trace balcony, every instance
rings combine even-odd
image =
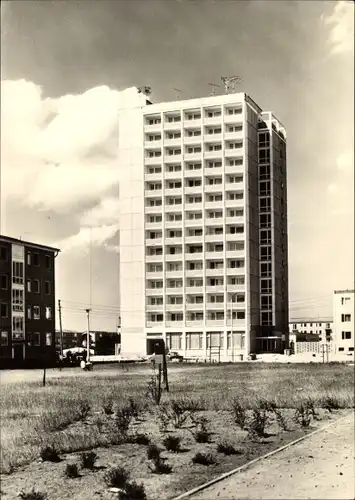
[[[159,132],[161,131],[162,123],[160,122],[161,123],[156,123],[151,125],[146,123],[145,122],[144,129],[144,130],[146,133],[151,132]]]
[[[223,259],[224,257],[224,252],[222,251],[206,251],[205,256],[205,258],[206,260],[211,259],[215,260],[219,259]]]
[[[208,193],[212,193],[221,192],[223,189],[223,182],[219,184],[205,184],[204,189],[205,192]]]
[[[173,312],[178,311],[180,312],[182,310],[183,306],[183,304],[171,304],[167,303],[165,307],[167,312]]]
[[[182,278],[183,276],[183,271],[182,269],[180,270],[166,270],[166,274],[165,272],[166,278]]]
[[[162,172],[158,173],[152,173],[146,172],[145,175],[145,180],[150,182],[157,181],[162,181]]]
[[[207,143],[221,142],[222,140],[222,133],[216,134],[205,132],[204,137],[204,142]]]
[[[226,276],[228,277],[245,276],[245,268],[243,265],[242,267],[230,268],[232,267],[227,267],[226,272]]]
[[[205,225],[208,226],[222,226],[223,224],[223,215],[220,217],[214,217],[206,218],[205,221]],[[218,207],[221,208],[221,207],[222,206]],[[222,237],[224,236],[222,235],[221,235]],[[221,202],[220,203],[221,205]]]
[[[186,268],[185,273],[186,278],[203,278],[203,269],[187,269]]]
[[[191,253],[186,252],[185,255],[185,260],[190,260],[188,261],[195,260],[201,260],[203,257],[203,252],[199,252]]]
[[[189,194],[197,194],[202,193],[203,187],[201,182],[201,185],[191,186],[185,186],[185,190],[184,190],[186,195]],[[201,177],[201,173],[200,173],[198,177]]]
[[[203,294],[204,290],[204,288],[203,286],[199,286],[193,287],[186,286],[185,291],[185,292],[188,296],[189,293],[190,295]]]
[[[224,320],[217,320],[207,319],[206,322],[206,326],[214,327],[217,326],[224,326],[225,323]]]
[[[161,165],[163,158],[162,156],[152,157],[148,157],[148,156],[144,158],[144,164],[147,165]]]
[[[147,320],[146,323],[146,327],[151,328],[155,327],[160,328],[158,327],[162,328],[164,324],[164,322],[163,321],[159,322],[155,321],[151,321]]]
[[[182,226],[182,220],[167,220],[166,218],[165,223],[165,228],[166,230],[170,229],[181,228]]]
[[[224,235],[222,234],[206,234],[205,237],[205,241],[208,242],[219,242],[224,240]]]
[[[231,131],[233,132],[225,131],[225,132],[224,136],[225,140],[237,140],[235,141],[243,140],[243,130],[239,131]]]
[[[166,180],[180,180],[182,176],[182,170],[178,171],[174,171],[172,172],[166,171],[164,174],[164,176]],[[161,179],[162,178],[158,179],[161,180]]]
[[[179,132],[181,129],[182,122],[180,121],[176,121],[170,122],[166,120],[165,122],[164,120],[164,130],[170,131],[174,131]]]
[[[182,154],[170,154],[172,155],[167,154],[165,155],[164,156],[164,163],[168,164],[175,163],[181,163],[182,159]]]
[[[240,208],[244,207],[245,201],[245,199],[243,198],[241,199],[226,199],[225,202],[225,207],[228,208]]]
[[[193,244],[196,243],[202,243],[203,241],[203,233],[202,235],[194,236],[185,236],[185,243]]]
[[[204,119],[204,125],[220,125],[222,128],[222,115],[220,114],[221,115],[211,117],[205,116]]]
[[[186,129],[201,128],[202,122],[201,117],[197,119],[192,119],[190,120],[185,117],[184,122],[184,127],[186,131]]]
[[[186,302],[185,306],[187,311],[202,312],[203,312],[204,308],[204,304],[202,303],[190,302]]]
[[[185,168],[184,173],[185,179],[188,178],[196,179],[197,178],[201,178],[202,176],[202,168],[200,169],[192,169],[192,170]],[[187,188],[188,187],[184,188],[187,189]]]
[[[201,160],[202,156],[202,151],[200,152],[193,152],[189,153],[188,151],[185,151],[184,159],[187,161],[197,161]]]
[[[146,206],[145,209],[145,213],[146,215],[150,215],[157,214],[157,213],[161,214],[163,209],[162,206],[162,205],[158,206]]]
[[[165,195],[168,196],[181,196],[182,194],[182,185],[179,187],[166,187],[165,190]]]
[[[217,167],[210,167],[206,166],[204,172],[204,173],[207,177],[221,175],[223,174],[223,166]]]
[[[223,154],[223,150],[221,149],[222,150],[217,150],[209,151],[205,150],[204,154],[204,158],[208,159],[212,159],[216,158],[217,159],[221,159]]]
[[[204,322],[204,320],[203,319],[195,320],[188,320],[187,318],[186,322],[186,326],[191,327],[196,327],[203,326]],[[200,352],[202,350],[201,348]],[[195,350],[192,351],[195,352]]]
[[[152,198],[161,197],[162,195],[162,189],[156,190],[145,189],[144,194],[145,198]]]
[[[171,295],[181,295],[183,293],[183,289],[184,288],[180,287],[167,288],[169,287],[165,288],[165,293]],[[182,305],[179,305],[181,311]]]
[[[164,308],[163,304],[159,305],[146,304],[146,311],[153,312],[162,313],[164,309]]]
[[[245,249],[241,249],[243,250],[227,250],[226,253],[226,258],[244,258],[246,253]]]
[[[223,206],[223,200],[218,200],[220,201],[206,201],[205,204],[205,209],[221,209]],[[213,218],[212,220],[214,220]]]
[[[164,241],[164,244],[167,245],[182,245],[182,243],[183,239],[181,235],[181,237],[166,237]]]
[[[146,271],[146,279],[162,279],[163,277],[163,271]]]
[[[162,293],[163,289],[164,288],[146,288],[145,292],[147,296],[158,295]]]
[[[185,217],[184,226],[187,227],[200,227],[202,223],[203,219],[189,219]]]
[[[182,142],[182,138],[171,138],[165,137],[164,142],[164,147],[173,147],[180,146]]]
[[[191,136],[185,135],[184,138],[184,144],[195,145],[201,145],[202,136],[201,135],[197,136]]]
[[[228,124],[234,124],[238,125],[244,122],[244,116],[243,111],[242,109],[240,113],[233,114],[229,114],[228,111],[225,112],[224,117],[224,122]]]
[[[246,285],[244,284],[237,284],[233,285],[228,283],[227,288],[228,293],[244,292],[245,290]],[[234,307],[233,308],[234,310]]]
[[[243,156],[245,155],[245,146],[244,148],[243,145],[241,147],[233,148],[228,148],[228,146],[226,146],[225,151],[225,156],[228,158],[233,158]]]
[[[207,285],[206,288],[206,293],[220,293],[225,291],[225,285]]]
[[[144,144],[144,148],[149,150],[153,149],[157,149],[161,148],[162,144],[162,140],[161,139],[159,140],[149,141],[145,141]]]
[[[165,323],[165,326],[168,327],[183,327],[184,325],[184,321],[168,321],[168,319]]]
[[[226,225],[230,224],[234,225],[235,224],[244,224],[245,222],[245,217],[243,216],[227,216],[225,220]]]
[[[185,210],[192,211],[202,211],[203,207],[202,201],[200,202],[194,203],[190,203],[186,202],[185,205]]]
[[[244,241],[246,238],[246,234],[245,232],[243,233],[234,233],[236,234],[228,233],[226,235],[226,240],[229,241]]]
[[[148,246],[162,246],[162,238],[146,238],[145,241],[145,245]]]
[[[145,258],[145,262],[150,263],[157,262],[161,262],[163,258],[163,256],[161,255],[146,255]]]
[[[230,165],[226,164],[225,169],[225,173],[228,174],[233,174],[244,173],[245,171],[245,166],[244,164],[238,165]]]
[[[206,276],[212,276],[223,277],[224,271],[224,267],[216,269],[206,267],[206,268],[205,272]]]
[[[216,311],[224,312],[224,302],[221,303],[207,302],[206,307],[206,311],[211,311],[209,310]]]
[[[183,254],[181,253],[171,254],[165,253],[165,261],[166,263],[171,262],[181,262],[183,259]]]

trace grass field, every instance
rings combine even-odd
[[[127,371],[116,366],[95,367],[93,373],[74,370],[53,371],[43,388],[41,376],[28,382],[2,382],[0,394],[1,429],[1,472],[18,487],[15,477],[29,485],[32,477],[46,470],[52,480],[61,464],[38,462],[42,448],[49,445],[55,447],[66,463],[76,457],[79,451],[95,449],[102,467],[124,464],[131,472],[132,477],[144,483],[149,498],[168,498],[253,457],[307,430],[307,425],[295,425],[295,411],[307,402],[318,411],[319,418],[333,418],[334,412],[328,410],[352,408],[354,404],[354,368],[341,364],[324,364],[284,365],[243,363],[245,364],[210,366],[174,366],[169,375],[170,393],[164,393],[159,408],[151,399],[147,388],[153,372],[149,366],[131,366]],[[132,442],[136,433],[145,433],[152,441],[163,448],[162,441],[168,435],[178,435],[186,453],[164,453],[174,470],[169,474],[153,474],[147,465],[146,447]],[[251,433],[237,425],[233,405],[237,401],[249,421],[256,420],[255,415],[265,410],[265,401],[282,411],[284,420],[288,421],[288,432],[281,428],[275,416],[267,419],[268,433],[261,439],[251,439]],[[116,410],[132,404],[136,414],[130,421],[125,440],[114,417]],[[174,426],[177,415],[166,410],[168,425],[162,430],[162,408],[169,409],[174,401],[178,401],[186,421],[180,426]],[[198,443],[193,435],[202,419],[206,419],[211,437],[207,443]],[[210,467],[193,463],[192,458],[197,451],[212,453],[218,460]],[[225,439],[239,449],[238,455],[229,456],[217,453],[216,446]],[[71,481],[60,474],[61,484],[56,488],[53,482],[50,498],[57,499],[67,498],[68,489],[63,496],[63,485]],[[97,472],[86,484],[98,488],[97,483],[101,476]],[[112,404],[114,415],[106,415],[104,409]],[[28,468],[18,472],[16,468],[27,464]],[[313,419],[311,425],[319,425]],[[100,487],[106,489],[103,482]],[[55,484],[60,480],[56,477]]]

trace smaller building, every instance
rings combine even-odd
[[[103,356],[106,355],[114,355],[118,353],[121,342],[120,334],[118,331],[114,332],[102,331],[90,331],[90,349],[93,350],[95,355]],[[62,336],[63,350],[78,347],[86,347],[87,341],[87,331],[81,332],[67,330],[63,330]],[[59,352],[61,347],[60,336],[60,332],[56,330],[56,348]]]
[[[297,334],[297,341],[307,341],[306,339],[312,339],[308,341],[314,341],[315,338],[318,337],[320,342],[323,343],[331,342],[333,338],[332,336],[333,330],[333,320],[328,318],[322,319],[317,318],[317,319],[306,318],[304,319],[299,319],[290,321],[289,326],[289,334]]]
[[[350,290],[338,290],[334,291],[334,298],[333,302],[334,308],[334,343],[336,352],[347,354],[354,352],[354,289]]]

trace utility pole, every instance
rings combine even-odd
[[[89,307],[87,310],[86,308],[87,320],[87,357],[86,362],[89,363],[90,361],[90,314],[91,310]]]
[[[58,303],[59,320],[60,334],[60,344],[61,362],[63,359],[63,340],[62,321],[62,314],[61,305],[61,301],[59,298]]]
[[[234,315],[233,306],[233,301],[235,294],[232,293],[231,298],[231,334],[231,338],[232,356],[232,362],[234,362],[234,344],[233,323],[233,313]]]

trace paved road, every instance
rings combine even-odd
[[[190,497],[194,500],[202,499],[207,500],[217,499],[221,500],[250,499],[254,500],[295,499],[308,499],[351,500],[355,499],[354,448],[354,413],[332,426],[285,450],[257,463],[249,469],[235,474]]]

